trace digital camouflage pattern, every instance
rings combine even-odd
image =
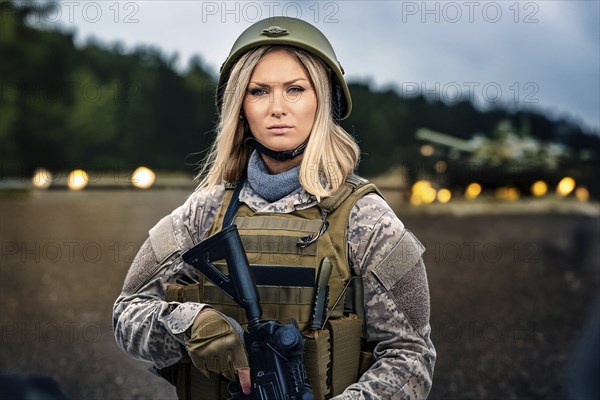
[[[363,278],[367,329],[367,341],[374,344],[375,363],[361,378],[334,399],[426,399],[431,387],[436,353],[430,338],[429,301],[425,269],[421,256],[423,248],[418,241],[404,226],[384,200],[376,194],[369,194],[358,200],[351,212],[348,229],[351,268]],[[204,304],[169,302],[164,301],[166,286],[175,283],[186,284],[195,282],[197,271],[182,261],[180,254],[205,238],[221,205],[225,191],[225,186],[217,186],[209,192],[202,190],[193,193],[184,204],[171,214],[175,236],[181,250],[159,265],[148,239],[135,258],[113,310],[113,326],[117,343],[133,357],[152,362],[160,369],[175,363],[186,354],[185,343],[190,339],[187,331]],[[246,184],[240,194],[240,200],[257,212],[287,213],[317,205],[315,197],[302,190],[272,203],[261,198]],[[385,271],[376,268],[383,266]]]

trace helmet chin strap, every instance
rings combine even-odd
[[[268,148],[262,144],[253,137],[249,136],[244,140],[251,145],[260,153],[265,155],[278,161],[284,161],[291,160],[303,153],[307,145],[308,140],[301,144],[293,150],[281,151],[275,151]]]

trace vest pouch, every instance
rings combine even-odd
[[[330,332],[326,329],[317,331],[305,331],[303,334],[305,339],[304,344],[305,348],[303,358],[315,400],[323,400],[329,398],[330,387],[329,382],[330,351]]]
[[[359,377],[359,373],[361,346],[361,332],[362,328],[360,319],[353,313],[348,316],[334,320],[329,320],[328,325],[331,337],[331,351],[332,355],[331,360],[330,376],[331,380],[331,395],[335,396],[343,392],[345,388],[356,382]]]
[[[370,369],[374,362],[374,357],[372,352],[366,351],[361,351],[360,354],[359,371],[358,376],[359,380],[360,378],[366,371]]]
[[[182,291],[184,286],[183,285],[175,284],[169,284],[166,289],[165,300],[165,301],[170,302],[181,302],[182,300]]]

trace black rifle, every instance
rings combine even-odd
[[[284,400],[312,400],[313,396],[303,361],[304,341],[295,320],[291,319],[289,324],[282,324],[276,321],[261,319],[262,313],[258,292],[236,225],[231,225],[186,251],[182,256],[184,261],[197,269],[235,301],[239,305],[245,309],[248,325],[248,332],[244,332],[244,340],[249,359],[252,382],[252,394],[247,396],[242,393],[237,383],[233,382],[227,387],[233,399]],[[223,273],[211,262],[225,259],[229,275]]]

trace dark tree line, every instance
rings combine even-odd
[[[159,169],[190,169],[183,158],[188,154],[206,148],[216,118],[212,97],[214,78],[197,58],[193,59],[184,75],[176,72],[173,61],[154,48],[138,48],[131,54],[124,54],[117,46],[106,48],[91,42],[81,49],[75,47],[73,33],[33,28],[26,23],[27,16],[35,10],[21,7],[16,9],[11,3],[3,2],[0,6],[2,21],[0,25],[0,90],[0,158],[7,173],[25,174],[40,166],[52,169],[63,170],[72,165],[95,169],[112,168],[116,166],[147,164]]]

